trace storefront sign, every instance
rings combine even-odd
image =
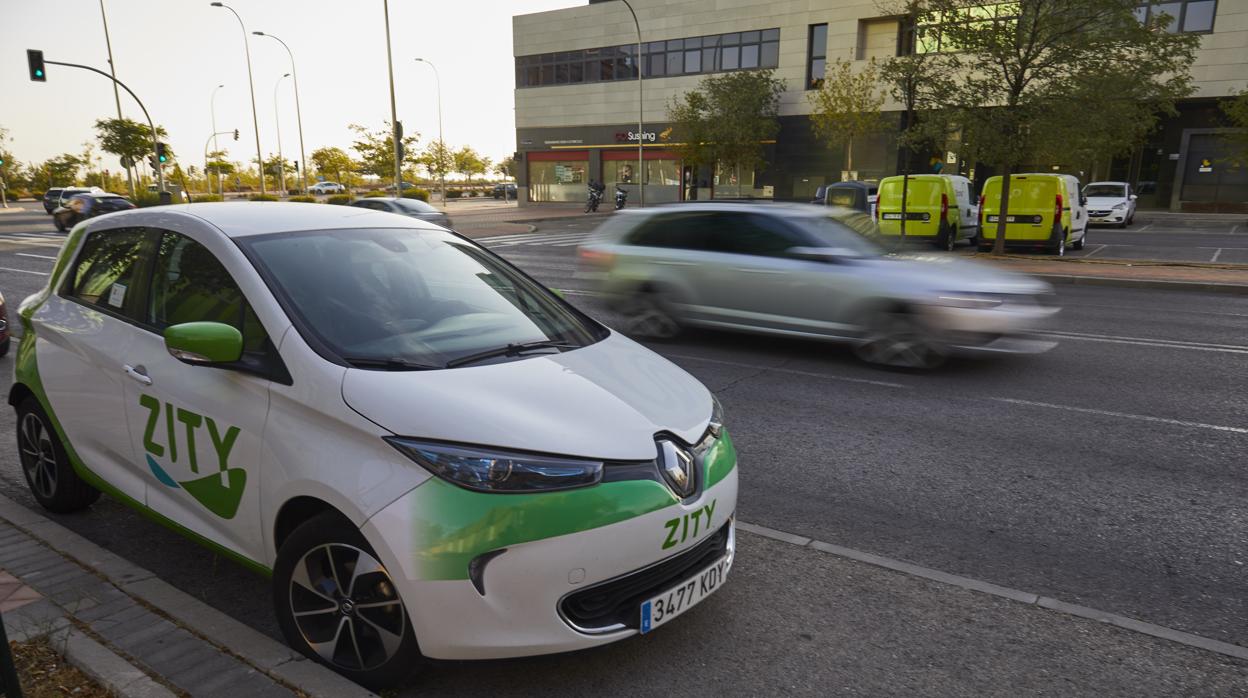
[[[560,139],[558,140],[545,140],[544,145],[569,145],[584,144],[584,139]]]
[[[631,130],[624,132],[615,132],[615,138],[616,142],[637,142],[638,139],[637,132]],[[655,131],[647,131],[641,133],[643,142],[656,142],[658,135]]]
[[[1198,168],[1198,173],[1213,173],[1213,162],[1209,159],[1202,159],[1199,167]]]

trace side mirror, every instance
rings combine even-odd
[[[849,257],[855,256],[852,251],[844,248],[832,248],[799,246],[786,249],[786,256],[791,258],[824,263],[838,263]]]
[[[1088,200],[1086,196],[1081,195],[1079,200],[1081,205],[1085,205],[1086,206]]]
[[[1129,200],[1133,201],[1137,200],[1138,196],[1136,194],[1132,194],[1129,196]]]
[[[243,344],[241,333],[232,326],[215,322],[190,322],[167,327],[164,332],[165,345],[170,354],[182,362],[193,365],[207,365],[237,362],[242,356]]]

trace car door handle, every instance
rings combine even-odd
[[[151,385],[153,381],[151,377],[147,375],[146,369],[141,365],[135,366],[123,365],[123,372],[129,377],[144,385]]]

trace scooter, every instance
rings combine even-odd
[[[627,201],[628,192],[617,185],[615,196],[615,210],[623,209],[626,205]]]
[[[601,203],[603,194],[602,190],[590,187],[585,211],[587,213],[596,212],[600,203]]]

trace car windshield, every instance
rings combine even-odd
[[[399,208],[411,213],[436,213],[437,209],[431,205],[422,201],[415,199],[396,199],[395,202]]]
[[[1102,197],[1125,198],[1125,189],[1124,185],[1116,184],[1093,184],[1087,186],[1084,192],[1084,196],[1089,197]]]
[[[471,356],[535,342],[556,344],[565,349],[589,345],[607,336],[607,331],[489,252],[441,230],[426,228],[397,228],[299,232],[238,238],[277,294],[285,299],[302,330],[313,335],[339,357],[362,368],[441,368]]]
[[[870,257],[883,255],[885,251],[878,241],[878,230],[870,216],[860,213],[853,213],[833,216],[799,216],[791,221],[828,247],[839,248],[850,251],[857,256]]]

